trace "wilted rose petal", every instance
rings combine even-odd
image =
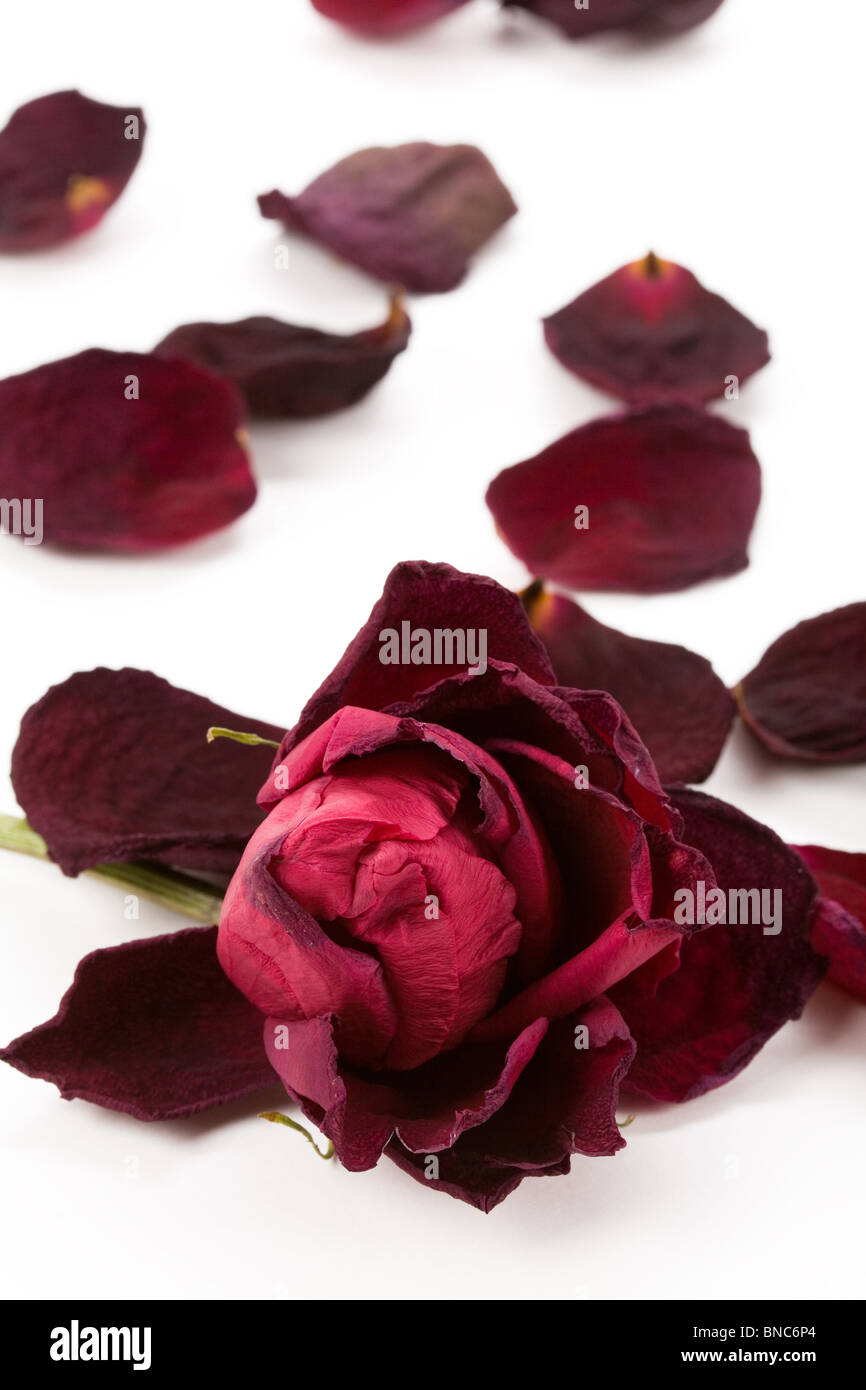
[[[32,827],[45,839],[52,858],[70,876],[101,863],[146,859],[188,869],[233,873],[247,842],[261,820],[255,796],[273,761],[273,751],[263,746],[241,746],[224,738],[207,745],[206,736],[209,726],[236,728],[279,742],[282,729],[238,715],[194,693],[177,688],[148,671],[99,669],[76,674],[52,688],[25,713],[11,761],[14,792]]]
[[[502,472],[489,487],[487,501],[504,541],[534,575],[574,588],[620,590],[651,593],[677,590],[707,579],[734,573],[748,565],[747,544],[760,498],[762,476],[745,431],[690,405],[671,404],[598,419],[578,428],[537,455]]]
[[[651,254],[644,259],[622,267],[544,321],[546,344],[565,367],[586,381],[635,405],[683,398],[703,403],[734,389],[769,361],[768,336],[722,297],[705,289],[689,270]]]
[[[681,32],[705,21],[721,6],[723,0],[591,0],[579,9],[575,0],[502,0],[503,6],[524,8],[556,25],[570,38],[582,38],[601,31],[632,27],[665,33]]]
[[[383,36],[402,33],[428,24],[465,4],[468,0],[312,0],[314,8],[325,16],[364,35]]]
[[[197,539],[233,522],[253,504],[257,492],[244,442],[242,402],[232,385],[195,364],[143,354],[92,349],[0,381],[0,496],[20,501],[32,523],[34,499],[39,499],[43,539],[77,548],[122,551],[148,551]]]
[[[216,927],[190,929],[92,952],[79,963],[73,982],[54,1017],[0,1050],[0,1058],[27,1075],[54,1083],[64,1099],[83,1099],[143,1120],[179,1118],[259,1092],[276,1082],[261,1043],[262,1018],[220,970],[216,954]]]
[[[38,98],[18,108],[0,134],[0,250],[11,251],[37,249],[61,243],[94,227],[122,193],[139,160],[146,126],[141,108],[117,107],[91,100],[73,89]]]
[[[347,157],[318,177],[296,198],[274,191],[258,198],[262,214],[315,239],[376,278],[416,292],[441,292],[452,289],[464,279],[471,257],[518,209],[487,158],[477,148],[467,145],[439,146],[422,141],[390,148],[370,147]]]
[[[819,901],[813,928],[813,945],[818,952],[830,958],[829,979],[866,1001],[866,854],[851,853],[810,845],[794,847],[816,878],[823,897]]]
[[[201,322],[181,326],[164,338],[154,350],[158,356],[188,358],[228,378],[244,396],[250,416],[262,418],[303,418],[327,414],[359,402],[387,372],[396,356],[407,347],[412,324],[398,299],[394,300],[388,318],[375,328],[346,336],[294,325],[268,317],[255,317],[232,323]]]
[[[684,1102],[734,1078],[783,1024],[798,1017],[825,974],[826,964],[816,953],[810,941],[817,886],[799,856],[766,827],[731,806],[694,789],[680,789],[670,795],[685,820],[682,840],[700,850],[713,866],[721,894],[718,900],[705,893],[704,927],[690,933],[680,944],[679,967],[646,990],[635,976],[610,991],[637,1043],[637,1055],[624,1086],[658,1100]],[[701,903],[693,895],[692,905],[697,921]]]
[[[623,707],[651,753],[662,783],[701,782],[709,776],[718,760],[736,712],[735,701],[708,661],[682,646],[632,637],[601,623],[567,597],[545,591],[537,582],[522,597],[533,628],[545,644],[560,685],[609,691]]]
[[[820,762],[856,762],[866,760],[866,602],[860,602],[805,620],[779,637],[734,692],[746,725],[769,751],[781,757]]]

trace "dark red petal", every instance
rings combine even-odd
[[[119,197],[138,164],[146,127],[140,107],[116,107],[91,100],[73,89],[44,96],[18,108],[0,134],[0,251],[32,250],[61,243],[95,226]]]
[[[246,843],[261,819],[255,796],[273,758],[269,748],[244,746],[221,739],[208,746],[205,735],[210,726],[230,727],[278,740],[282,731],[260,721],[247,719],[144,671],[100,669],[74,675],[49,691],[25,714],[11,764],[14,791],[33,828],[46,840],[52,857],[66,873],[74,875],[96,864],[136,859],[157,860],[184,868],[233,873]]]
[[[866,1001],[866,854],[850,853],[808,845],[794,847],[816,878],[823,897],[819,901],[813,928],[813,944],[816,950],[830,959],[829,979]]]
[[[534,630],[543,640],[561,685],[608,691],[623,706],[648,748],[663,783],[704,781],[713,771],[728,735],[736,710],[736,703],[707,660],[682,646],[632,637],[599,622],[577,604],[536,584],[524,594],[524,604]]]
[[[235,521],[255,501],[256,489],[243,439],[242,403],[231,384],[193,364],[149,355],[93,349],[0,381],[0,496],[41,500],[43,539],[72,547],[116,551],[148,551],[198,539]]]
[[[380,633],[390,628],[400,632],[405,620],[414,628],[487,630],[487,659],[514,663],[534,679],[550,685],[554,678],[541,642],[532,633],[518,596],[486,577],[462,573],[448,565],[423,562],[406,562],[396,565],[387,578],[384,591],[363,628],[354,639],[336,667],[308,703],[282,750],[282,755],[345,704],[377,710],[404,699],[464,669],[465,665],[416,666],[409,664],[382,665]]]
[[[546,343],[562,364],[582,379],[635,405],[683,399],[701,403],[723,395],[733,385],[738,386],[769,361],[768,336],[722,297],[709,291],[686,268],[650,255],[643,260],[622,267],[544,321]]]
[[[610,1156],[625,1145],[614,1118],[621,1083],[634,1055],[634,1045],[621,1015],[609,1001],[603,998],[550,1028],[513,1090],[509,1099],[485,1124],[466,1130],[451,1148],[438,1154],[439,1178],[430,1177],[429,1154],[413,1153],[395,1137],[385,1152],[399,1167],[419,1181],[488,1212],[513,1191],[525,1177],[556,1176],[569,1172],[571,1155]],[[576,1028],[586,1026],[588,1047],[576,1047]]]
[[[671,404],[598,419],[571,432],[535,457],[501,472],[488,489],[487,501],[504,541],[534,575],[574,588],[620,590],[648,593],[674,591],[710,578],[736,573],[748,564],[747,544],[760,498],[761,472],[745,431],[688,404]]]
[[[679,969],[660,980],[654,994],[641,994],[629,980],[610,991],[638,1044],[637,1058],[627,1078],[626,1087],[660,1100],[681,1101],[695,1097],[735,1077],[785,1022],[798,1017],[825,973],[825,963],[810,946],[810,931],[817,886],[801,860],[773,832],[735,808],[695,790],[685,789],[670,793],[685,821],[684,839],[702,852],[713,866],[719,887],[728,895],[731,890],[780,890],[783,926],[777,935],[764,935],[763,925],[710,925],[682,940]]]
[[[524,8],[556,25],[570,38],[583,38],[602,31],[626,28],[655,30],[664,33],[680,32],[704,22],[721,6],[723,0],[592,0],[582,8],[576,8],[576,0],[502,0],[503,6]]]
[[[296,198],[274,191],[258,198],[262,216],[276,219],[319,242],[378,279],[416,292],[442,292],[454,288],[465,276],[471,258],[518,209],[487,158],[477,148],[468,145],[442,146],[418,142],[390,148],[376,147],[358,151],[324,172]]]
[[[134,941],[88,954],[80,963],[55,1017],[0,1049],[0,1058],[29,1076],[53,1082],[65,1099],[80,1098],[144,1120],[179,1118],[247,1096],[276,1083],[261,1041],[262,1017],[222,974],[215,955],[216,927],[186,929],[174,934]]]
[[[467,0],[312,0],[314,8],[323,15],[363,35],[384,36],[402,33],[431,23],[467,2]]]
[[[338,1056],[331,1020],[322,1018],[290,1023],[269,1017],[263,1034],[268,1057],[291,1097],[299,1103],[307,1116],[332,1140],[341,1163],[354,1172],[374,1168],[386,1145],[396,1133],[413,1152],[437,1152],[451,1146],[462,1132],[485,1121],[505,1103],[544,1036],[547,1022],[539,1019],[508,1045],[477,1047],[466,1045],[454,1052],[446,1053],[411,1071],[396,1073],[363,1073],[344,1066]]]
[[[158,356],[187,358],[229,379],[244,397],[250,416],[261,418],[305,418],[327,414],[357,403],[384,377],[396,356],[407,347],[411,330],[410,320],[397,299],[387,319],[376,328],[345,336],[290,324],[271,318],[257,317],[231,323],[197,323],[180,326],[160,342],[154,351]]]
[[[866,757],[866,603],[861,601],[802,622],[777,639],[735,691],[741,714],[751,731],[769,751],[781,757],[826,763],[863,761]]]

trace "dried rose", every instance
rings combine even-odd
[[[477,148],[468,145],[442,146],[418,142],[390,148],[370,147],[345,158],[317,178],[296,198],[274,191],[258,198],[263,217],[279,219],[288,227],[315,239],[379,280],[416,292],[442,292],[452,289],[464,279],[471,258],[518,209],[487,158]]]
[[[546,342],[556,357],[578,377],[635,405],[686,398],[701,403],[734,390],[769,360],[767,335],[721,297],[705,289],[689,270],[651,254],[644,259],[622,267],[544,321]]]
[[[0,134],[0,250],[13,251],[37,249],[59,244],[93,228],[120,196],[139,162],[146,126],[140,107],[116,107],[89,99],[73,89],[41,97],[18,108]]]
[[[529,1176],[564,1174],[573,1154],[610,1155],[623,1145],[614,1114],[624,1075],[642,1092],[681,1099],[731,1079],[787,1019],[796,1016],[824,970],[807,939],[816,888],[802,861],[766,830],[723,804],[684,793],[687,835],[628,719],[609,695],[560,687],[517,599],[490,581],[439,566],[408,564],[395,569],[372,616],[283,742],[259,799],[267,816],[253,835],[227,894],[219,934],[219,959],[249,1002],[212,975],[213,930],[181,933],[90,956],[57,1017],[3,1050],[11,1065],[110,1107],[148,1118],[187,1113],[267,1084],[250,1043],[255,1016],[275,1075],[333,1142],[347,1169],[369,1169],[383,1153],[421,1183],[490,1210]],[[719,883],[785,892],[785,931],[768,937],[759,926],[714,928],[678,915],[681,898],[714,888]],[[151,836],[163,807],[178,840],[180,799],[154,791],[143,808]],[[50,819],[52,836],[90,812],[59,787]],[[405,622],[416,656],[428,641],[431,663],[380,659]],[[127,724],[122,748],[86,738],[95,765],[104,756],[118,778],[133,729]],[[69,718],[52,751],[60,761],[79,732]],[[171,787],[182,787],[181,746],[171,746]],[[208,793],[209,834],[219,820],[220,800]],[[438,665],[429,639],[448,630]],[[483,671],[469,656],[484,632]],[[227,843],[238,823],[234,804],[226,812]],[[81,793],[87,800],[100,781],[89,772]]]
[[[813,932],[813,944],[816,950],[830,959],[829,979],[866,1001],[866,854],[849,853],[811,845],[794,847],[817,880],[822,897],[819,901]]]
[[[704,22],[721,6],[723,0],[587,0],[582,5],[576,0],[502,0],[503,6],[523,8],[556,25],[570,38],[583,38],[602,31],[624,28],[648,29],[664,33],[681,32]]]
[[[44,539],[71,547],[121,551],[147,551],[193,540],[230,524],[253,504],[257,492],[244,442],[242,403],[233,386],[195,364],[142,354],[93,349],[0,381],[0,492],[5,498],[39,499]]]
[[[760,498],[762,476],[745,431],[690,405],[671,404],[598,419],[571,432],[533,458],[502,471],[488,489],[487,501],[503,540],[535,576],[575,588],[663,592],[682,588],[710,578],[734,573],[748,565],[747,544]]]
[[[398,34],[427,25],[465,4],[468,0],[312,0],[314,8],[324,16],[364,35],[383,36]]]
[[[866,760],[866,603],[861,601],[802,622],[776,640],[734,692],[744,721],[766,749],[780,757],[820,762],[856,762]]]
[[[601,623],[568,598],[546,591],[538,581],[522,596],[532,627],[544,643],[559,682],[566,687],[607,690],[622,705],[649,750],[663,783],[700,782],[712,774],[737,712],[734,700],[707,660],[681,646],[629,636]]]
[[[327,414],[357,403],[384,377],[396,356],[407,347],[412,325],[398,298],[394,300],[388,318],[375,328],[346,336],[294,325],[268,317],[255,317],[232,323],[194,323],[181,326],[165,337],[153,351],[159,356],[188,358],[226,377],[240,390],[252,418],[305,418]]]

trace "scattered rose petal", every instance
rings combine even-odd
[[[12,785],[31,826],[45,839],[52,858],[71,876],[100,863],[143,859],[160,861],[180,868],[233,873],[245,845],[262,818],[254,800],[274,757],[268,747],[244,747],[224,739],[208,745],[205,737],[209,726],[239,728],[278,741],[283,731],[258,720],[247,719],[144,671],[99,669],[74,675],[51,689],[25,713],[12,761]]]
[[[76,548],[121,551],[148,551],[197,539],[231,523],[252,506],[257,492],[244,442],[242,404],[233,386],[195,364],[142,354],[93,349],[0,381],[0,496],[41,501],[43,539]]]
[[[396,356],[408,345],[411,323],[399,300],[394,299],[389,317],[375,328],[347,336],[294,325],[268,317],[256,317],[232,323],[201,322],[181,326],[165,337],[154,350],[158,356],[188,358],[230,380],[244,397],[250,416],[262,418],[302,418],[324,415],[357,403],[384,377]]]
[[[598,419],[578,428],[537,455],[502,472],[489,487],[487,501],[504,541],[534,575],[574,588],[666,592],[739,571],[748,564],[747,544],[760,498],[762,476],[745,431],[690,405],[671,404]]]
[[[817,886],[800,858],[770,830],[733,807],[690,788],[670,794],[685,823],[682,839],[702,852],[712,865],[729,909],[731,891],[768,893],[766,918],[772,915],[776,901],[781,909],[781,930],[764,935],[764,900],[760,903],[759,924],[715,924],[694,932],[681,942],[679,968],[659,982],[650,994],[635,988],[635,977],[610,991],[637,1043],[637,1057],[624,1086],[661,1101],[689,1100],[734,1078],[787,1020],[798,1018],[827,967],[809,943]]]
[[[73,982],[53,1018],[0,1049],[0,1058],[26,1075],[54,1083],[64,1099],[80,1098],[143,1120],[179,1118],[256,1093],[276,1082],[261,1043],[262,1018],[220,970],[216,954],[216,927],[191,929],[94,951],[79,962]]]
[[[750,730],[770,752],[785,758],[822,762],[858,762],[866,759],[866,603],[861,601],[803,621],[779,637],[734,692],[743,718]]]
[[[518,209],[487,158],[471,145],[439,146],[421,141],[390,148],[366,148],[344,159],[318,177],[296,198],[274,191],[258,198],[262,214],[318,241],[378,279],[416,292],[444,292],[462,282],[472,256]]]
[[[829,979],[866,1001],[866,854],[851,853],[807,845],[795,847],[815,877],[823,896],[819,901],[813,928],[813,944],[816,950],[830,959]]]
[[[735,701],[708,661],[682,646],[632,637],[602,624],[569,598],[545,591],[539,582],[524,594],[524,604],[534,630],[543,640],[560,684],[581,689],[607,690],[623,707],[651,753],[662,783],[705,781],[715,767],[736,713]]]
[[[33,250],[59,244],[93,228],[120,196],[139,162],[146,126],[140,107],[115,107],[89,99],[73,89],[41,97],[18,108],[0,134],[0,251]]]
[[[622,267],[544,321],[546,343],[562,364],[582,379],[635,405],[687,398],[701,404],[736,388],[769,360],[767,335],[724,299],[706,289],[689,270],[651,254],[644,259]]]
[[[314,8],[322,15],[362,34],[376,37],[398,34],[427,25],[465,4],[468,0],[312,0]]]
[[[665,33],[675,33],[689,29],[705,21],[720,8],[723,0],[592,0],[582,8],[577,8],[575,0],[501,0],[505,7],[523,8],[556,25],[570,38],[583,38],[602,31],[624,28],[634,28]]]

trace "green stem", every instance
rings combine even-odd
[[[266,746],[277,749],[281,746],[278,742],[260,736],[254,733],[233,731],[225,728],[212,726],[207,731],[206,740],[209,744],[218,738],[224,738],[242,744],[250,746]]]
[[[325,1151],[319,1149],[313,1137],[306,1128],[281,1112],[263,1112],[257,1117],[271,1122],[281,1124],[303,1135],[311,1145],[319,1157],[324,1160],[330,1160],[334,1154],[334,1145],[330,1140]]]
[[[203,924],[210,925],[218,921],[222,905],[222,896],[196,880],[169,869],[159,869],[139,863],[120,863],[97,866],[85,872],[90,876],[177,912]],[[0,815],[0,848],[48,861],[49,857],[45,842],[24,819]]]

